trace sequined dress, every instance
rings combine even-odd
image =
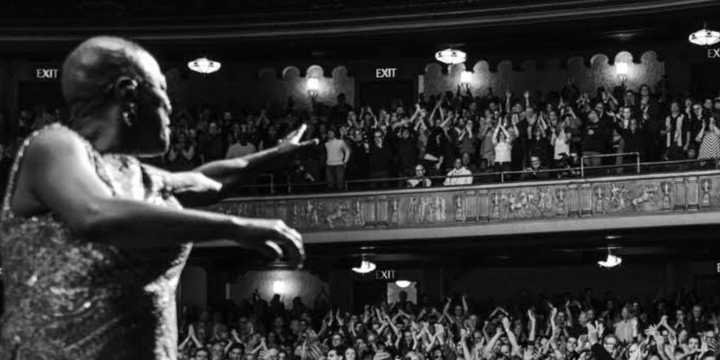
[[[131,156],[101,155],[80,135],[58,124],[53,124],[30,135],[20,147],[10,174],[6,195],[3,202],[0,236],[0,253],[2,257],[5,311],[0,318],[0,360],[53,359],[176,359],[177,344],[175,292],[181,272],[191,248],[191,244],[159,249],[128,251],[102,242],[84,238],[72,233],[67,226],[50,214],[29,218],[16,217],[10,209],[10,196],[14,191],[24,151],[35,136],[42,131],[65,131],[84,143],[89,157],[99,177],[111,190],[114,196],[145,201],[163,206],[181,208],[175,198],[163,190],[163,183],[155,173]]]

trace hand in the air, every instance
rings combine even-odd
[[[179,172],[177,173],[170,173],[165,179],[166,187],[173,193],[178,194],[176,193],[194,192],[198,193],[211,192],[217,192],[221,190],[222,184],[210,178],[199,172]]]
[[[278,148],[280,153],[287,153],[292,152],[305,147],[312,146],[319,144],[319,140],[317,138],[305,141],[301,141],[302,138],[307,128],[307,124],[302,124],[298,129],[294,131],[287,135],[284,139],[280,140]]]

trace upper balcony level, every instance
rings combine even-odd
[[[309,244],[373,241],[416,240],[446,238],[488,238],[509,235],[522,235],[557,234],[588,231],[611,233],[615,231],[646,229],[658,231],[671,227],[675,229],[691,226],[716,225],[720,216],[720,172],[713,163],[713,169],[679,171],[661,173],[562,179],[547,181],[521,181],[479,185],[434,187],[421,189],[406,189],[233,198],[225,200],[212,209],[226,213],[257,217],[281,218],[304,234],[305,241]]]

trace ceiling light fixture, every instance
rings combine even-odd
[[[720,32],[707,29],[706,23],[703,27],[704,28],[690,34],[688,40],[689,38],[690,43],[701,46],[709,46],[714,45],[720,42]]]
[[[217,71],[221,68],[221,63],[217,61],[211,60],[205,57],[201,57],[191,61],[187,64],[189,69],[195,72],[204,74],[208,74],[213,73]]]
[[[448,65],[453,65],[463,63],[466,61],[467,55],[464,51],[451,48],[447,48],[449,49],[442,50],[435,53],[436,60]]]
[[[411,281],[407,280],[398,280],[394,283],[399,287],[402,288],[406,288],[410,286],[412,283]]]
[[[613,268],[618,266],[622,264],[622,258],[618,256],[612,255],[610,248],[608,248],[608,252],[607,256],[605,260],[601,260],[597,262],[600,267],[607,268]]]
[[[353,271],[360,274],[366,274],[371,272],[375,270],[377,266],[376,265],[376,264],[370,261],[366,260],[364,254],[361,263],[359,267],[353,267],[352,270]]]

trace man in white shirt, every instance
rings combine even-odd
[[[632,342],[637,335],[638,328],[637,330],[638,323],[637,318],[633,316],[633,315],[627,305],[621,309],[621,317],[619,321],[614,324],[615,330],[615,335],[620,341],[624,343],[628,343]]]
[[[467,185],[472,184],[473,179],[471,171],[465,167],[464,167],[460,158],[456,158],[454,162],[454,168],[449,171],[444,182],[444,186],[450,186]]]
[[[335,133],[332,129],[327,132],[328,141],[325,143],[326,155],[326,182],[327,180],[329,190],[344,190],[344,184],[345,168],[350,158],[350,149],[344,140],[338,139],[335,137]]]

